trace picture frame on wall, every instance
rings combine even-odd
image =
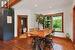
[[[7,23],[12,23],[12,16],[7,16]]]

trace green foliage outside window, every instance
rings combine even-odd
[[[59,17],[54,17],[53,23],[53,27],[55,30],[56,31],[61,31],[62,27],[62,20],[61,19],[63,18]]]

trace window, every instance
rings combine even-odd
[[[50,15],[52,16],[52,28],[56,30],[55,31],[61,32],[65,32],[63,30],[64,26],[63,28],[63,13],[58,13]]]
[[[59,16],[54,16],[52,17],[53,21],[52,19],[52,26],[54,30],[55,28],[55,31],[62,31],[62,16],[60,15],[61,16],[57,15]]]
[[[47,25],[48,28],[51,28],[54,29],[55,31],[58,31],[58,32],[65,32],[63,30],[64,27],[63,27],[63,13],[56,13],[56,14],[47,15],[48,17],[50,17],[48,18],[49,20],[44,25]],[[49,18],[50,18],[50,19]],[[47,23],[47,24],[46,24]],[[45,28],[46,28],[46,27]]]

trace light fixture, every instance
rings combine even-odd
[[[33,6],[38,7],[38,5],[36,4]]]
[[[53,7],[49,6],[50,9]]]

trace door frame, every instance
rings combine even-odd
[[[75,19],[75,5],[73,8],[73,42],[75,46],[75,23],[74,25],[75,21],[74,23]]]
[[[27,18],[27,32],[28,30],[28,15],[17,15],[17,20],[18,18],[17,23],[17,32],[18,38],[21,34],[21,33],[19,29],[21,29],[21,19],[22,17]]]

